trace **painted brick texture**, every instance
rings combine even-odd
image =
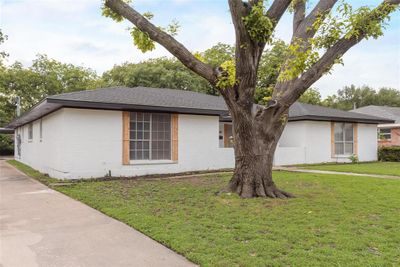
[[[400,146],[400,128],[393,128],[391,131],[391,139],[389,140],[378,140],[379,146]]]

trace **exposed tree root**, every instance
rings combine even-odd
[[[279,189],[273,184],[269,186],[265,186],[262,184],[257,185],[243,184],[239,182],[235,181],[231,181],[230,183],[227,191],[235,193],[237,193],[240,197],[245,198],[261,197],[274,198],[284,199],[289,198],[293,198],[296,197],[292,194]]]

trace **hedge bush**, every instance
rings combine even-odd
[[[0,134],[0,155],[13,155],[14,151],[14,148],[13,139],[12,135],[4,134]]]
[[[400,162],[400,146],[396,146],[392,147],[383,147],[379,148],[378,155],[379,160],[381,161]]]

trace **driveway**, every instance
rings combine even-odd
[[[53,190],[26,176],[8,164],[4,160],[0,160],[0,267],[16,266],[20,267],[27,266],[154,266],[195,266],[186,259],[146,236],[128,226],[58,192]]]

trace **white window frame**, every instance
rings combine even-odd
[[[379,128],[378,131],[378,136],[380,141],[389,141],[391,140],[391,136],[392,132],[391,134],[392,129],[390,128]],[[381,130],[389,130],[389,133],[381,133]],[[384,136],[389,136],[389,138],[381,138]]]
[[[355,150],[354,152],[355,146],[355,139],[354,141],[355,135],[355,127],[354,123],[339,122],[335,122],[333,126],[334,127],[334,153],[335,157],[347,157],[355,154]],[[343,140],[341,141],[337,141],[335,138],[336,137],[335,130],[337,124],[343,124],[343,133],[342,131]],[[352,135],[352,141],[346,141],[346,131],[344,130],[346,125],[351,125],[353,134]],[[337,154],[336,148],[336,144],[342,144],[343,146],[343,154]],[[352,147],[352,153],[346,153],[345,145],[351,143]]]

